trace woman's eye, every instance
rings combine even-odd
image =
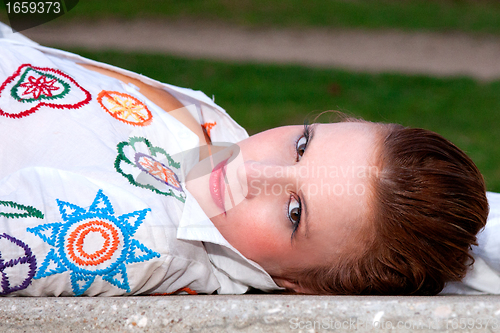
[[[292,195],[289,202],[288,209],[288,217],[291,222],[293,225],[293,233],[296,231],[299,225],[301,216],[301,206],[300,201],[299,201]]]
[[[297,161],[299,161],[303,155],[305,151],[307,146],[308,140],[306,136],[303,136],[297,141],[296,145],[297,157]]]

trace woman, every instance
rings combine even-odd
[[[139,75],[60,51],[5,39],[0,41],[2,53],[0,97],[0,135],[3,142],[0,190],[2,229],[0,247],[3,263],[2,293],[22,295],[105,295],[195,292],[241,293],[252,287],[268,291],[285,288],[300,293],[347,294],[438,294],[446,281],[458,281],[465,275],[476,233],[485,225],[488,209],[483,179],[471,160],[451,143],[433,132],[354,120],[337,123],[275,128],[248,138],[245,132],[219,107],[201,93],[166,85]]]

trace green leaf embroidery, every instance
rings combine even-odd
[[[43,219],[44,217],[43,213],[39,210],[33,207],[20,204],[10,201],[0,201],[0,216],[4,216],[8,218],[18,218],[33,217]],[[16,210],[19,212],[12,212]]]

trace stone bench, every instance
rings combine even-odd
[[[258,294],[254,295],[226,295],[117,297],[75,298],[68,297],[52,298],[2,298],[0,302],[0,332],[80,332],[84,331],[107,332],[222,332],[313,332],[332,331],[345,332],[349,331],[364,332],[439,332],[452,331],[469,332],[500,331],[500,296],[452,296],[412,297],[322,296],[271,295]]]

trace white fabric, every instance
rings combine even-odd
[[[500,193],[487,192],[487,197],[490,208],[490,210],[485,228],[477,234],[478,246],[473,246],[472,251],[475,262],[468,272],[462,282],[453,282],[446,285],[441,294],[500,294]]]
[[[198,159],[198,137],[181,123],[145,98],[136,87],[78,66],[74,62],[82,62],[111,69],[166,90],[177,98],[200,123],[216,123],[210,131],[213,142],[237,142],[247,137],[246,132],[229,117],[227,113],[201,92],[165,84],[134,73],[86,59],[73,54],[36,45],[19,38],[15,40],[5,38],[5,26],[1,27],[4,35],[0,40],[0,205],[0,293],[11,295],[125,295],[175,292],[186,287],[199,293],[244,293],[250,286],[264,290],[279,289],[270,276],[257,264],[246,259],[223,238],[184,186],[184,177]]]

